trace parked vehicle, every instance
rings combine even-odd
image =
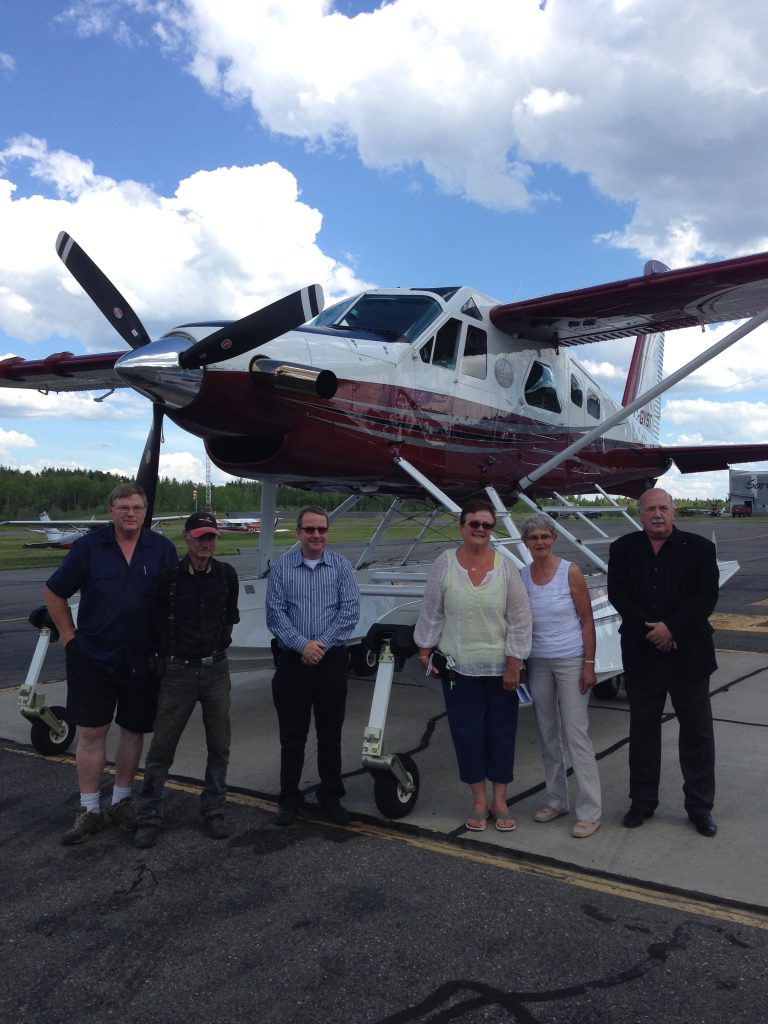
[[[731,507],[731,515],[734,517],[751,517],[752,513],[752,505],[740,504]]]

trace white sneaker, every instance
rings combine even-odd
[[[547,806],[535,812],[533,816],[534,820],[539,823],[547,823],[555,819],[568,813],[567,811],[556,809],[550,806]]]

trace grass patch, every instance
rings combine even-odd
[[[67,550],[51,548],[24,548],[24,543],[39,537],[21,529],[5,529],[0,530],[0,571],[16,569],[56,568],[67,554]],[[329,545],[348,543],[363,545],[370,538],[380,519],[375,514],[370,517],[353,516],[340,518],[330,526]],[[216,556],[223,559],[258,548],[259,534],[223,530],[217,542]],[[294,515],[280,520],[277,528],[288,532],[275,533],[275,548],[280,553],[296,541]],[[434,540],[458,541],[458,531],[454,520],[447,516],[437,521],[430,536]],[[392,526],[387,533],[387,540],[404,540],[414,537],[420,527],[412,521],[405,520]],[[175,544],[180,556],[186,553],[182,524],[172,523],[161,531]]]

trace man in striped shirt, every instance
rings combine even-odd
[[[314,711],[317,740],[317,761],[320,783],[316,795],[321,808],[331,820],[342,825],[350,817],[339,800],[345,793],[341,777],[341,733],[345,715],[348,667],[347,643],[359,618],[359,592],[349,560],[327,549],[328,516],[320,507],[308,506],[299,513],[296,530],[300,547],[279,558],[270,569],[266,600],[266,624],[278,642],[278,659],[272,687],[280,730],[281,762],[279,809],[274,824],[289,825],[295,820],[300,800],[299,790],[311,715]]]

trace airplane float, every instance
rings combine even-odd
[[[485,490],[509,536],[498,547],[519,564],[529,558],[506,508],[518,500],[535,509],[537,498],[554,497],[571,512],[566,495],[600,492],[618,510],[612,495],[638,496],[674,464],[684,473],[724,469],[734,463],[768,460],[768,444],[669,446],[660,445],[660,394],[768,319],[768,252],[674,271],[653,260],[642,277],[504,304],[466,285],[370,290],[323,308],[321,287],[309,286],[236,321],[183,324],[154,341],[124,297],[72,237],[62,231],[57,240],[58,256],[131,350],[83,355],[60,352],[38,361],[14,357],[0,361],[0,386],[52,392],[130,387],[152,402],[152,425],[136,479],[148,493],[151,520],[164,416],[203,440],[210,460],[225,473],[263,481],[262,524],[274,524],[276,484],[351,494],[341,510],[362,495],[393,495],[393,504],[359,562],[363,611],[356,638],[358,668],[376,670],[369,630],[414,613],[426,574],[386,573],[365,567],[404,498],[420,496],[454,513],[463,498]],[[379,691],[381,666],[362,758],[374,776],[377,806],[391,817],[408,813],[418,791],[418,773],[411,757],[383,754],[383,727],[389,690]],[[637,337],[621,407],[570,354],[577,345]],[[677,372],[662,380],[664,331],[737,320],[752,318]],[[247,611],[235,632],[232,657],[251,664],[255,652],[270,649],[263,621],[264,578],[241,582],[241,610]],[[275,530],[266,528],[260,532],[260,577],[266,575]],[[599,585],[592,595],[598,625],[614,616]],[[606,680],[621,672],[611,653],[597,671]],[[396,662],[384,634],[379,662]],[[571,537],[558,520],[557,532]]]

